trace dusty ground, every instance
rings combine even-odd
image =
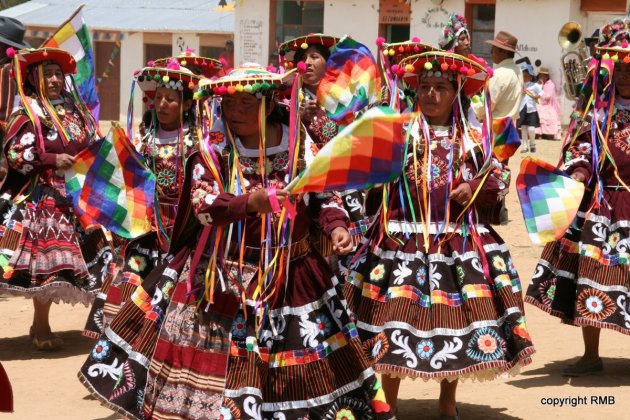
[[[630,398],[628,394],[630,382],[630,338],[615,332],[603,331],[601,342],[601,353],[604,357],[605,371],[602,375],[570,380],[559,375],[565,366],[575,360],[582,350],[581,337],[579,328],[561,325],[556,319],[527,304],[527,320],[537,351],[530,366],[526,367],[519,376],[483,384],[467,382],[461,384],[458,396],[460,413],[463,419],[587,419],[600,418],[617,419],[630,418]],[[27,335],[32,315],[31,302],[18,298],[0,298],[0,358],[13,383],[16,411],[12,416],[0,414],[0,418],[25,419],[115,419],[119,418],[93,400],[76,378],[76,373],[91,347],[91,340],[81,337],[80,332],[88,312],[87,308],[57,305],[52,308],[51,318],[53,327],[67,343],[64,350],[52,353],[39,352],[32,349]],[[510,246],[525,289],[542,248],[530,243],[524,227],[516,194],[513,188],[508,200],[511,223],[498,229]],[[400,395],[400,419],[437,418],[438,383],[408,380],[403,382]],[[538,141],[539,157],[551,162],[557,161],[560,142]],[[585,397],[586,403],[575,406],[552,407],[541,403],[542,398]],[[613,396],[614,405],[593,405],[590,397]],[[511,163],[515,180],[520,159],[518,155]]]

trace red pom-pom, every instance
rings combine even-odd
[[[188,86],[189,90],[193,90],[195,87],[195,85],[192,81],[188,83]]]
[[[420,47],[416,45],[416,46],[413,47],[414,52],[418,53],[419,51],[420,53]]]
[[[298,73],[302,74],[306,72],[307,67],[305,63],[303,61],[299,61],[297,65],[297,69]]]
[[[419,37],[414,37],[410,40],[413,42],[417,42],[416,43],[422,42],[421,41]]]
[[[376,45],[380,47],[381,46],[385,43],[386,39],[383,37],[378,37],[376,40]]]
[[[148,101],[148,97],[144,96],[142,99],[143,104],[144,103],[147,103]]]
[[[402,46],[399,46],[398,51],[399,53],[403,53],[405,50],[406,49]]]
[[[220,89],[219,87],[215,87],[213,88],[213,92],[215,95],[219,95],[220,93]]]
[[[445,72],[447,71],[449,67],[447,63],[441,63],[440,66],[441,71]]]
[[[225,86],[220,86],[219,89],[219,94],[222,95],[226,94],[228,91],[227,87]]]
[[[399,77],[403,77],[405,73],[405,69],[402,67],[400,67],[396,72],[397,76]]]
[[[6,56],[11,59],[14,58],[15,54],[16,54],[16,50],[12,47],[8,47],[6,50]]]
[[[453,63],[454,64],[451,64],[449,68],[450,68],[451,72],[452,70],[453,72],[458,70],[458,68],[457,64]]]
[[[467,76],[472,76],[476,73],[474,69],[473,68],[469,68],[467,72]]]
[[[48,55],[48,51],[44,51],[43,54],[44,57],[47,57]]]

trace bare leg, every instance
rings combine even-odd
[[[34,337],[39,340],[48,340],[54,338],[51,329],[49,322],[49,314],[52,302],[42,303],[38,300],[34,298],[33,300],[34,310],[34,318],[33,322],[34,330]]]
[[[382,386],[384,391],[387,402],[391,406],[392,413],[397,414],[397,397],[401,381],[401,378],[395,378],[389,375],[383,374],[381,377]]]
[[[535,152],[536,148],[535,143],[535,136],[536,138],[535,131],[535,127],[531,126],[527,126],[528,136],[528,144],[530,151],[531,152]]]
[[[600,329],[595,327],[587,326],[583,326],[582,330],[584,345],[584,354],[577,364],[590,364],[595,362],[600,359],[599,352],[599,345]]]
[[[457,380],[450,382],[444,378],[440,384],[439,411],[440,415],[453,416],[457,416],[456,403],[456,393],[458,382]]]

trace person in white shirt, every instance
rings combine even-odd
[[[534,80],[534,70],[531,64],[523,64],[521,68],[524,82],[522,99],[520,103],[520,109],[518,125],[521,131],[521,136],[522,146],[521,153],[532,152],[536,152],[535,139],[536,133],[536,128],[540,126],[540,121],[537,109],[537,105],[540,97],[543,91],[543,87]]]

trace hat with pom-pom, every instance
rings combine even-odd
[[[135,79],[138,85],[148,99],[153,99],[156,89],[164,87],[173,89],[181,92],[185,89],[195,91],[201,78],[193,73],[185,67],[182,67],[176,59],[171,59],[166,66],[162,67],[154,66],[146,67],[135,73]]]
[[[162,67],[166,67],[171,60],[176,59],[179,65],[188,69],[196,75],[209,78],[216,77],[220,77],[225,75],[223,64],[219,60],[211,58],[203,57],[196,55],[193,50],[188,49],[183,53],[173,57],[167,57],[155,60],[152,66]]]
[[[438,50],[437,48],[425,43],[420,42],[420,38],[413,38],[412,40],[408,41],[393,43],[377,42],[382,56],[382,61],[385,65],[385,67],[391,69],[394,65],[396,67],[392,70],[395,74],[397,65],[404,59],[410,56],[420,54],[425,52]]]
[[[303,51],[307,50],[310,46],[318,45],[330,49],[339,42],[340,38],[318,33],[307,34],[284,42],[278,48],[278,53],[280,57],[280,61],[286,69],[290,69],[295,68],[296,64],[294,58],[297,52],[302,50]]]
[[[74,74],[77,70],[77,65],[73,56],[67,51],[55,48],[42,48],[38,49],[23,49],[15,52],[14,59],[14,75],[18,70],[21,74],[22,78],[25,78],[28,67],[32,65],[46,62],[57,63],[64,74]]]
[[[457,44],[459,38],[462,33],[466,33],[470,37],[465,17],[456,13],[451,13],[448,20],[438,41],[440,48],[444,50],[452,50]]]
[[[404,73],[401,78],[406,88],[415,89],[418,85],[420,80],[427,77],[444,77],[453,80],[461,80],[461,88],[466,96],[470,97],[476,94],[483,89],[490,75],[489,70],[482,64],[482,60],[474,57],[465,57],[454,53],[443,51],[430,51],[422,54],[411,56],[403,60],[399,64],[400,68],[404,69]]]
[[[602,27],[599,32],[599,41],[596,47],[597,55],[604,59],[611,59],[616,62],[630,63],[630,19],[626,18],[616,18]]]
[[[253,63],[245,63],[240,67],[236,68],[226,75],[216,79],[204,79],[200,82],[198,96],[200,98],[209,97],[217,95],[233,94],[237,92],[243,92],[253,94],[260,97],[269,93],[288,89],[283,79],[289,73],[279,74],[270,72],[259,64]]]

